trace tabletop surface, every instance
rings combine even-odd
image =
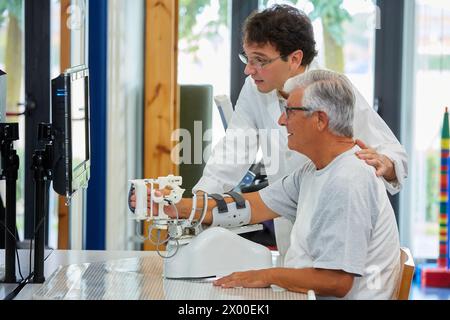
[[[286,291],[276,287],[256,289],[243,288],[225,289],[213,286],[212,279],[194,280],[170,280],[163,277],[164,260],[155,252],[133,251],[55,251],[46,253],[45,272],[46,280],[44,284],[27,284],[15,299],[20,300],[40,299],[73,300],[304,300],[308,299],[308,295]],[[27,251],[20,252],[22,275],[28,275],[28,266]],[[0,284],[0,299],[3,298],[18,285]],[[4,251],[0,251],[0,265],[4,263]],[[0,273],[4,272],[1,266]]]

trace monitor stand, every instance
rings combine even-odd
[[[1,155],[2,171],[0,176],[2,180],[6,180],[6,191],[5,232],[5,276],[2,283],[17,283],[16,272],[15,266],[16,262],[15,256],[17,247],[16,228],[16,187],[18,176],[18,172],[20,161],[16,151],[14,149],[14,141],[19,140],[19,132],[17,123],[0,123]]]
[[[34,172],[35,190],[35,236],[34,272],[33,281],[35,283],[45,283],[44,270],[45,231],[46,212],[48,212],[49,194],[49,185],[52,178],[53,146],[54,137],[51,124],[40,123],[38,130],[38,140],[46,144],[44,149],[36,149],[33,155],[32,168]]]

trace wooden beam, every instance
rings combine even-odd
[[[60,39],[61,43],[60,54],[60,68],[62,72],[71,67],[71,32],[68,27],[68,23],[69,15],[68,10],[71,4],[71,0],[61,0],[61,10],[60,33]]]
[[[178,174],[178,169],[171,159],[171,152],[175,144],[171,140],[171,136],[174,130],[179,127],[179,115],[177,73],[178,45],[178,0],[146,0],[146,32],[145,83],[144,138],[144,172],[145,178],[155,178],[172,174]],[[155,246],[147,241],[144,245],[144,250],[156,250]]]
[[[60,40],[61,45],[60,50],[60,68],[61,72],[65,71],[68,67],[69,69],[71,65],[70,59],[71,61],[71,33],[67,25],[67,22],[69,17],[68,13],[68,9],[71,3],[71,0],[61,0]],[[65,197],[59,195],[58,208],[58,249],[69,249],[69,208],[65,204]]]

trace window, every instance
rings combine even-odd
[[[107,156],[106,229],[106,250],[140,249],[141,243],[134,236],[136,232],[136,222],[128,218],[128,210],[127,201],[124,201],[124,195],[128,195],[129,186],[127,180],[142,177],[142,151],[143,123],[144,71],[145,67],[144,58],[145,44],[144,40],[145,20],[145,0],[136,0],[129,2],[119,1],[109,1],[108,14],[108,71]]]
[[[230,10],[231,0],[208,0],[204,1],[192,0],[180,1],[179,38],[179,59],[178,82],[181,84],[212,84],[214,95],[230,95],[230,37],[231,31]],[[213,131],[212,138],[212,146],[225,134],[221,120],[217,108],[214,107],[212,127]]]
[[[408,188],[410,195],[410,214],[411,247],[415,257],[425,259],[436,259],[438,255],[439,243],[439,187],[440,159],[440,139],[445,106],[450,106],[450,92],[448,88],[450,81],[450,5],[449,1],[427,0],[415,0],[415,24],[416,28],[414,52],[414,70],[412,75],[415,89],[413,95],[413,121],[410,125],[407,135],[408,142],[411,146],[410,157],[411,167]]]
[[[67,23],[70,31],[71,31],[71,66],[73,67],[81,65],[88,65],[87,56],[87,41],[88,43],[87,32],[88,23],[87,18],[87,0],[72,0],[69,9],[68,13],[69,15]]]
[[[17,226],[20,239],[24,240],[24,171],[25,129],[25,119],[21,114],[24,110],[24,46],[24,23],[23,0],[14,0],[10,1],[2,1],[0,5],[0,69],[4,70],[8,74],[7,83],[7,122],[19,123],[19,134],[20,140],[15,143],[15,148],[20,158],[19,177],[17,183],[17,208]]]
[[[375,51],[375,34],[378,11],[372,0],[260,0],[260,8],[264,9],[274,4],[287,4],[295,6],[309,15],[312,20],[319,54],[318,61],[321,66],[339,72],[345,73],[361,92],[368,102],[372,105],[374,94],[374,73]],[[320,8],[330,9],[335,15],[336,21],[342,22],[325,25],[322,17],[326,11]]]

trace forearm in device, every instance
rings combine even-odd
[[[251,206],[251,219],[250,224],[254,224],[280,217],[264,204],[258,192],[253,193],[243,194],[243,197],[248,200]],[[191,211],[193,202],[192,199],[182,199],[182,200],[177,207],[183,217],[188,217]],[[209,198],[208,203],[208,210],[206,215],[203,221],[203,224],[208,225],[212,225],[212,210],[217,206],[215,200]],[[202,211],[201,210],[203,207],[203,198],[199,193],[197,196],[197,211],[194,219],[200,219]],[[234,201],[233,199],[228,197],[224,199],[228,204]]]

